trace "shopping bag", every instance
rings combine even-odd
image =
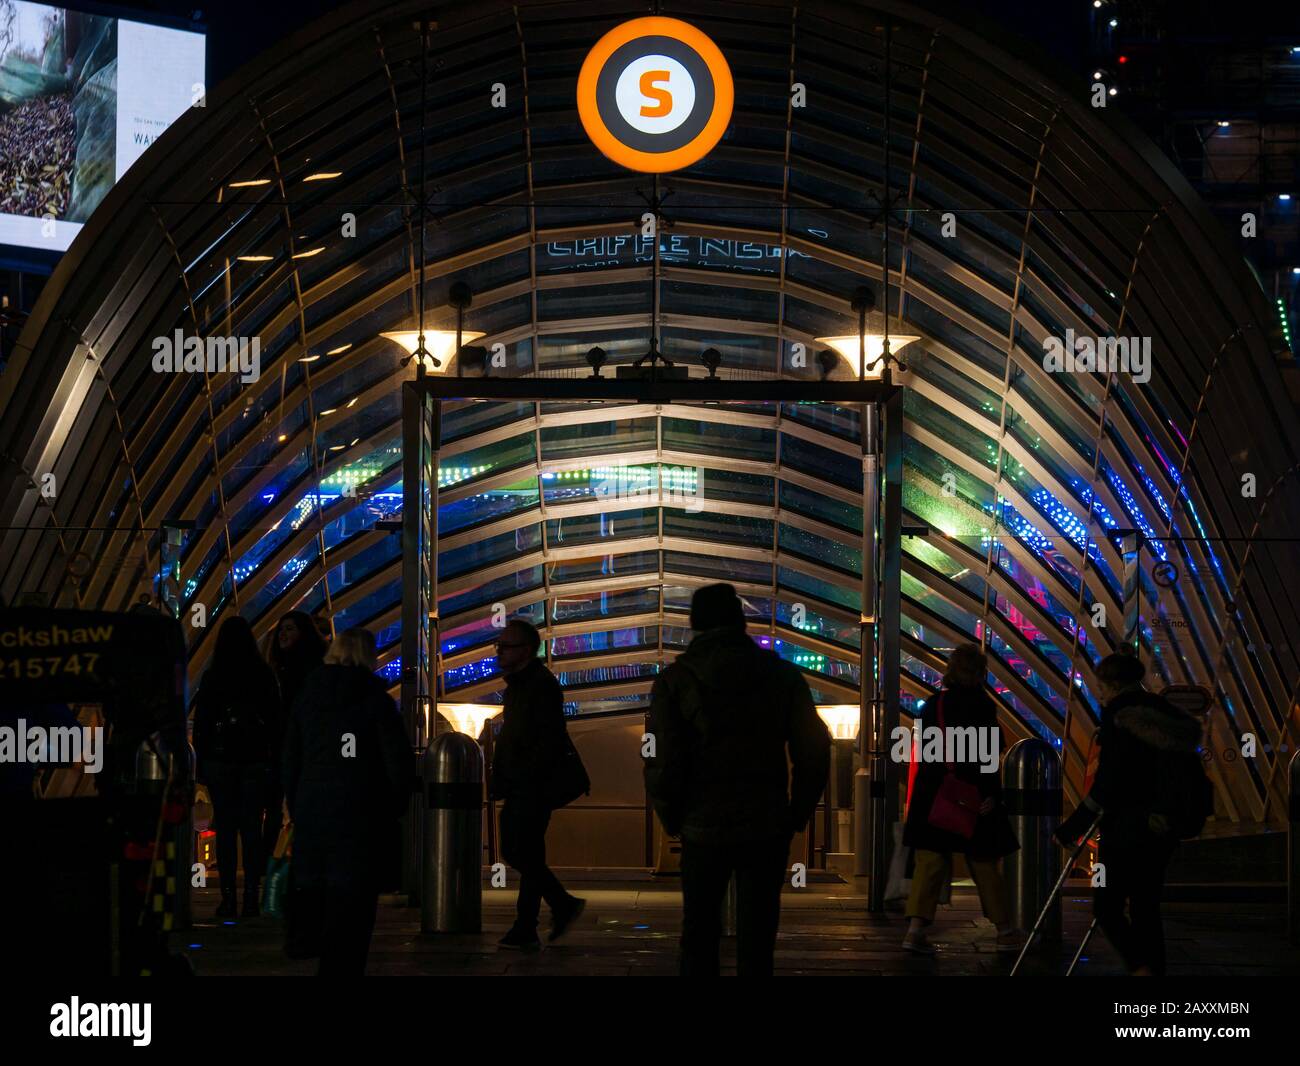
[[[292,824],[282,827],[271,857],[268,861],[264,879],[264,886],[261,910],[262,916],[278,919],[284,917],[284,905],[288,887],[292,849]]]
[[[938,829],[969,839],[974,835],[982,800],[978,786],[957,777],[952,762],[946,762],[946,772],[934,799],[928,817],[929,824]],[[944,696],[942,691],[935,703],[940,730],[945,730],[943,710]]]
[[[915,849],[901,844],[905,825],[901,821],[893,826],[893,849],[887,878],[884,898],[885,902],[905,902],[910,895],[911,885],[915,864]],[[945,870],[938,902],[945,905],[951,903],[952,863],[952,855],[945,855]]]

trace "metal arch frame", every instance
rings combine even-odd
[[[1205,513],[1206,519],[1211,525],[1221,523],[1222,517],[1217,512],[1221,507],[1221,503],[1216,503],[1216,507],[1212,508],[1206,506],[1205,499],[1200,493],[1200,487],[1194,480],[1186,489],[1196,498],[1200,500],[1199,504],[1201,512]],[[1251,680],[1255,678],[1255,669],[1247,664],[1241,674],[1248,683],[1256,686],[1256,690],[1260,690],[1260,685],[1265,684],[1270,689],[1275,688],[1275,685],[1268,685],[1268,681],[1272,681],[1283,680],[1284,685],[1284,679],[1274,679],[1270,677],[1261,676],[1259,680]],[[105,381],[112,381],[115,387],[119,378],[114,376],[112,368],[114,363],[120,363],[120,359],[114,360],[114,355],[111,351],[105,358],[104,364],[105,370]],[[1121,473],[1132,474],[1120,460],[1118,464],[1115,460],[1119,456],[1114,456],[1108,452],[1108,460],[1114,469]],[[1268,584],[1265,579],[1257,576],[1258,572],[1246,573],[1243,571],[1241,576],[1248,579],[1248,586],[1257,586],[1259,581],[1264,580],[1264,585]],[[1160,437],[1166,437],[1164,429],[1157,421],[1153,421],[1153,424],[1144,428]],[[1152,464],[1151,475],[1158,483],[1161,479],[1161,473],[1156,464]],[[1141,458],[1148,458],[1147,452],[1140,447],[1131,449],[1133,453]],[[1210,602],[1213,602],[1218,590],[1214,586],[1211,581],[1208,591]],[[1179,492],[1172,495],[1165,493],[1165,498],[1170,500],[1170,506],[1174,507],[1174,500],[1178,498]],[[1248,624],[1252,625],[1256,623],[1256,617],[1250,611],[1246,612],[1248,619]],[[87,333],[95,338],[97,343],[101,336],[98,330],[91,330]],[[1200,629],[1204,634],[1211,634],[1215,631],[1210,627],[1209,629]],[[1119,424],[1119,432],[1123,433],[1127,432],[1125,426]],[[536,287],[533,288],[533,300],[535,306],[536,304]],[[1188,448],[1184,459],[1191,455],[1191,448]],[[1145,506],[1149,506],[1148,500],[1139,500]],[[1192,549],[1193,551],[1197,550],[1197,546],[1193,542]],[[1261,609],[1267,607],[1265,603],[1261,601]],[[1178,451],[1171,451],[1166,454],[1178,454]],[[1234,576],[1230,572],[1229,578],[1230,582]],[[801,161],[801,166],[805,165],[805,161]],[[1128,419],[1122,419],[1121,422],[1126,422]],[[1265,569],[1264,574],[1268,573],[1268,569]],[[105,504],[106,509],[110,504]],[[1153,508],[1149,513],[1154,513]],[[945,38],[945,40],[949,40],[953,38]],[[1192,597],[1194,602],[1196,597]],[[1234,683],[1234,693],[1235,691],[1235,681]],[[905,11],[904,14],[910,14]],[[908,289],[911,290],[911,284]]]

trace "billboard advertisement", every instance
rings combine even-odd
[[[58,252],[65,251],[105,194],[171,122],[204,97],[205,39],[201,34],[18,0],[0,0],[0,245]]]

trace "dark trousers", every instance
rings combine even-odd
[[[780,912],[780,895],[785,880],[790,836],[730,845],[703,845],[683,840],[681,855],[683,907],[680,972],[684,976],[717,976],[719,972],[719,953],[723,904],[733,872],[737,883],[736,930],[738,976],[771,976]]]
[[[1130,971],[1145,965],[1157,976],[1165,972],[1165,950],[1160,907],[1166,869],[1175,845],[1167,839],[1146,833],[1109,839],[1103,829],[1097,861],[1105,870],[1105,887],[1096,888],[1094,912],[1100,927],[1120,955]]]
[[[502,858],[520,874],[515,929],[531,934],[537,930],[541,902],[544,898],[553,913],[562,909],[574,899],[565,889],[546,864],[545,834],[552,813],[548,808],[523,804],[507,800],[502,809],[500,820]]]
[[[330,886],[324,890],[323,923],[320,939],[320,959],[317,974],[324,977],[343,977],[364,976],[369,949],[377,914],[378,892],[359,888]]]
[[[246,893],[256,894],[264,862],[262,847],[262,819],[268,771],[266,764],[210,763],[205,770],[206,783],[213,805],[217,862],[220,873],[220,885],[223,896],[234,895],[238,862],[238,843],[242,841]]]

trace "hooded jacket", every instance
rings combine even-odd
[[[653,684],[649,731],[654,736],[654,755],[645,762],[645,785],[666,831],[689,842],[722,845],[791,835],[806,826],[827,783],[831,736],[817,714],[809,689],[799,669],[753,643],[741,625],[702,631]]]
[[[1122,833],[1132,828],[1141,833],[1151,813],[1165,813],[1185,801],[1181,795],[1171,794],[1171,788],[1177,789],[1201,767],[1198,752],[1202,736],[1202,722],[1157,694],[1138,688],[1121,693],[1103,707],[1099,737],[1099,761],[1094,783],[1082,806],[1091,812],[1090,818],[1101,812],[1103,833]]]

